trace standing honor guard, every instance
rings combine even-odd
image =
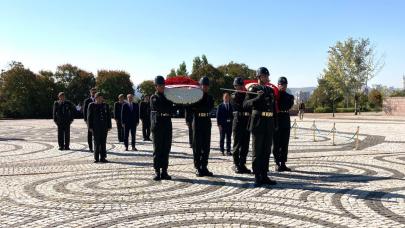
[[[95,102],[90,103],[87,111],[87,121],[89,130],[93,133],[94,137],[94,141],[95,149],[94,155],[95,163],[99,162],[108,162],[106,159],[107,154],[106,151],[106,143],[108,131],[112,128],[111,120],[110,111],[108,104],[104,103],[103,96],[101,93],[95,93]]]
[[[250,132],[247,128],[249,118],[251,114],[251,110],[243,107],[243,103],[245,99],[246,93],[244,93],[243,88],[244,83],[242,77],[238,77],[234,79],[233,84],[236,92],[232,94],[232,98],[231,103],[234,111],[233,113],[234,115],[232,127],[233,135],[233,157],[235,168],[235,172],[239,174],[249,174],[252,172],[246,166],[246,160],[249,149],[250,136]]]
[[[233,109],[231,105],[230,104],[230,96],[228,92],[223,93],[223,103],[220,104],[217,109],[217,115],[216,113],[217,123],[220,133],[220,150],[223,156],[224,154],[225,156],[225,150],[224,146],[225,140],[226,138],[226,153],[229,157],[231,154],[231,143],[232,127],[233,113]]]
[[[133,95],[128,93],[127,97],[127,101],[124,105],[123,104],[121,117],[122,121],[122,125],[124,129],[124,138],[125,150],[128,151],[129,141],[129,133],[131,133],[131,140],[132,150],[137,152],[137,148],[135,147],[136,139],[136,127],[138,126],[139,122],[139,107],[137,103],[133,102]]]
[[[269,81],[269,73],[268,68],[262,67],[257,70],[256,75],[259,83],[249,88],[250,93],[247,95],[243,104],[244,108],[248,109],[252,109],[252,114],[248,126],[248,128],[252,133],[253,154],[252,155],[252,166],[255,177],[255,186],[259,186],[266,184],[273,185],[277,183],[268,177],[269,158],[270,156],[274,130],[275,126],[274,112],[275,110],[275,94],[272,88],[266,85]]]
[[[91,88],[90,93],[90,97],[85,99],[84,101],[84,105],[83,112],[84,120],[87,124],[88,126],[87,120],[88,113],[87,115],[87,113],[89,104],[93,102],[95,102],[95,95],[97,91],[96,88]],[[93,151],[93,134],[89,129],[88,132],[87,137],[89,149],[92,153]]]
[[[168,174],[169,154],[171,149],[172,137],[172,128],[171,115],[173,107],[173,103],[166,98],[164,94],[165,86],[165,79],[161,76],[156,76],[154,82],[156,91],[154,95],[152,95],[150,100],[151,112],[151,127],[153,146],[153,161],[155,172],[154,180],[158,181],[162,179],[165,180],[171,180],[171,176]]]
[[[193,118],[192,129],[193,127],[193,149],[194,165],[196,169],[196,176],[200,177],[207,176],[213,176],[213,173],[207,169],[210,150],[211,132],[211,126],[210,111],[212,110],[214,103],[213,97],[208,94],[209,86],[209,81],[208,77],[202,77],[199,82],[200,86],[203,91],[203,96],[201,100],[192,106]]]
[[[189,143],[190,147],[191,148],[192,148],[193,132],[192,128],[193,116],[192,109],[191,111],[190,107],[186,107],[185,110],[185,121],[188,128]]]
[[[54,121],[57,126],[58,132],[58,140],[59,150],[70,150],[69,143],[70,145],[70,126],[74,119],[74,112],[75,114],[74,105],[69,101],[65,100],[65,96],[63,92],[58,93],[58,101],[55,101],[53,107],[53,119]]]
[[[287,78],[281,76],[278,81],[279,97],[278,108],[277,121],[277,126],[276,131],[274,135],[273,153],[276,166],[275,170],[280,172],[287,171],[291,171],[291,169],[286,166],[290,133],[291,124],[289,111],[292,107],[294,103],[294,96],[287,93],[286,91],[288,83]]]
[[[151,112],[150,107],[150,97],[147,95],[146,95],[143,100],[144,101],[140,102],[140,118],[142,121],[142,127],[143,141],[151,141],[150,136],[150,120],[151,122],[150,116]]]
[[[120,142],[124,142],[124,130],[122,126],[122,121],[121,116],[122,108],[125,102],[125,96],[122,94],[121,93],[118,97],[119,100],[118,101],[114,103],[114,118],[116,122],[118,135],[118,141]]]

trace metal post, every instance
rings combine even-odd
[[[335,132],[336,128],[335,127],[335,123],[333,124],[332,133],[332,145],[335,146],[336,145],[335,142]]]
[[[316,139],[315,132],[316,130],[315,119],[313,122],[313,140],[315,143]]]
[[[294,139],[297,139],[296,135],[297,123],[295,118],[294,121],[294,125],[293,123],[294,128],[293,131],[294,135]]]
[[[358,150],[359,146],[359,125],[357,128],[356,135],[355,150]]]

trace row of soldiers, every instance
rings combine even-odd
[[[242,78],[238,77],[234,80],[235,91],[232,95],[231,103],[233,114],[232,121],[233,142],[233,158],[235,166],[235,172],[239,174],[250,174],[252,171],[246,167],[246,159],[249,147],[250,134],[252,134],[253,151],[252,156],[252,166],[255,177],[255,185],[260,186],[264,184],[273,185],[277,183],[268,177],[270,155],[272,148],[276,165],[276,171],[291,171],[286,165],[291,122],[288,110],[293,106],[294,97],[286,92],[288,82],[285,77],[281,77],[278,82],[278,97],[274,90],[268,86],[270,73],[266,67],[260,67],[255,74],[259,82],[245,91]],[[165,80],[163,76],[157,76],[154,81],[156,92],[150,98],[150,130],[152,134],[153,150],[153,162],[155,171],[154,180],[170,180],[171,176],[168,173],[169,155],[171,150],[172,136],[172,129],[171,114],[175,105],[164,96]],[[208,92],[210,84],[208,77],[202,77],[199,82],[204,95],[199,102],[186,107],[186,120],[190,130],[190,140],[193,151],[194,165],[197,177],[214,176],[208,168],[208,162],[210,151],[212,125],[210,116],[210,112],[214,106],[214,99]],[[106,162],[106,152],[105,148],[107,132],[111,129],[111,119],[108,105],[103,102],[102,93],[95,93],[92,101],[86,100],[84,117],[89,129],[88,134],[89,148],[92,143],[92,137],[94,136],[95,149],[94,153],[96,162]],[[65,102],[63,93],[61,93],[58,100],[54,105],[54,119],[58,127],[58,140],[60,149],[69,149],[69,143],[66,139],[73,119],[65,116],[69,103]],[[128,102],[122,105],[121,120],[117,121],[117,127],[120,133],[121,125],[125,130],[125,124],[123,118],[124,106],[129,106],[132,101],[128,96]],[[124,136],[128,137],[128,129],[123,132]],[[126,150],[129,142],[125,142]]]

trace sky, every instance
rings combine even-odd
[[[279,76],[287,76],[290,87],[316,86],[318,78],[326,66],[329,47],[350,37],[356,38],[369,38],[378,56],[382,56],[385,63],[384,67],[370,83],[398,87],[402,87],[402,78],[405,72],[405,0],[338,0],[287,0],[283,1],[259,0],[37,0],[0,0],[0,69],[5,69],[12,60],[19,61],[35,72],[42,70],[54,71],[58,65],[69,63],[94,73],[99,69],[124,70],[128,72],[135,84],[148,79],[152,79],[157,75],[167,75],[171,68],[177,68],[180,63],[185,61],[190,73],[193,57],[205,54],[212,65],[217,66],[231,62],[246,63],[252,70],[265,65],[270,71],[272,81],[276,81]]]

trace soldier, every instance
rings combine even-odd
[[[305,108],[305,104],[302,100],[301,103],[299,105],[299,119],[302,120],[303,120],[304,116]]]
[[[88,113],[87,115],[87,113],[89,104],[93,102],[95,102],[95,95],[97,91],[96,88],[91,88],[90,93],[90,97],[85,99],[84,101],[84,105],[83,112],[84,120],[88,126],[87,120]],[[88,132],[87,137],[89,149],[92,153],[93,151],[93,134],[89,129]]]
[[[233,113],[234,115],[232,127],[233,135],[233,157],[235,168],[235,172],[239,174],[249,174],[252,172],[246,166],[246,160],[249,148],[250,137],[250,133],[247,128],[251,110],[243,108],[243,102],[245,99],[246,93],[240,92],[236,92],[232,94],[231,106],[232,105],[234,111]],[[236,77],[233,83],[234,87],[237,91],[243,91],[243,79],[240,77]]]
[[[65,100],[65,96],[63,92],[58,93],[58,101],[55,101],[53,107],[53,119],[57,126],[58,132],[58,140],[59,150],[70,150],[69,146],[70,140],[70,126],[74,119],[74,105],[69,101]]]
[[[220,150],[223,156],[224,154],[225,156],[225,147],[224,149],[225,137],[226,139],[226,145],[227,155],[230,156],[231,154],[231,143],[232,127],[233,113],[233,109],[231,105],[230,104],[230,97],[229,93],[225,92],[223,95],[223,103],[219,104],[217,111],[216,117],[217,119],[217,123],[220,133]]]
[[[193,118],[192,109],[191,111],[190,107],[186,107],[185,110],[185,118],[186,124],[188,128],[189,142],[190,148],[192,148],[192,141],[193,135],[192,126]]]
[[[87,121],[89,130],[93,133],[94,137],[94,141],[95,149],[94,155],[95,163],[99,162],[99,161],[104,163],[108,162],[106,159],[107,154],[106,153],[106,143],[108,131],[112,128],[111,120],[110,111],[108,104],[104,103],[103,96],[100,92],[95,94],[95,102],[90,103],[87,112]]]
[[[165,79],[161,76],[156,76],[154,81],[156,90],[155,94],[151,96],[150,102],[151,108],[151,127],[153,146],[153,160],[155,172],[154,180],[158,181],[162,179],[165,180],[171,180],[171,177],[168,173],[169,154],[171,149],[172,137],[172,129],[171,114],[173,110],[173,103],[167,99],[164,95],[165,85]]]
[[[124,144],[126,149],[124,150],[128,151],[129,141],[129,133],[131,133],[131,140],[132,150],[137,152],[137,148],[135,147],[136,139],[136,127],[138,126],[139,122],[139,107],[137,103],[133,102],[133,95],[128,93],[127,97],[127,101],[124,105],[123,104],[121,117],[122,121],[122,125],[124,129]]]
[[[262,67],[257,70],[256,75],[258,79],[258,84],[251,87],[249,91],[258,94],[247,94],[243,104],[244,108],[248,109],[252,109],[252,114],[248,124],[248,128],[252,133],[253,154],[252,159],[252,166],[255,177],[255,186],[260,186],[266,184],[274,185],[276,182],[270,179],[267,174],[268,173],[269,161],[275,125],[274,113],[275,109],[275,95],[273,89],[265,85],[269,82],[269,72],[267,68]]]
[[[140,118],[142,121],[142,125],[143,141],[151,141],[150,136],[150,112],[151,114],[150,105],[150,97],[147,95],[146,95],[143,100],[140,104]]]
[[[276,131],[274,135],[273,153],[276,166],[275,170],[279,172],[288,171],[292,170],[286,166],[288,150],[289,141],[290,135],[290,130],[291,126],[289,110],[291,109],[294,103],[294,96],[287,93],[286,91],[288,83],[287,78],[281,76],[278,81],[279,97],[278,108],[277,121],[277,126]]]
[[[114,118],[116,122],[118,135],[118,141],[120,142],[124,142],[124,130],[122,126],[122,121],[121,117],[122,107],[124,105],[125,101],[125,96],[122,94],[121,93],[118,97],[119,100],[118,101],[114,103]]]
[[[200,177],[207,176],[213,176],[213,173],[207,169],[210,150],[211,129],[212,123],[211,125],[210,112],[213,108],[214,102],[213,97],[208,94],[209,86],[209,81],[208,77],[202,77],[199,82],[200,85],[203,91],[203,96],[201,100],[192,106],[193,118],[192,129],[193,127],[193,149],[194,165],[196,169],[196,176]]]

